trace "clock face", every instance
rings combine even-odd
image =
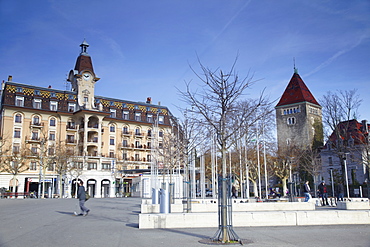
[[[89,80],[90,78],[90,74],[86,73],[84,73],[83,76],[84,80]]]

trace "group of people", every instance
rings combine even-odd
[[[318,189],[319,196],[322,200],[322,205],[325,206],[329,205],[328,200],[328,190],[326,186],[325,181],[323,181],[319,184]],[[305,202],[307,202],[312,198],[311,193],[311,189],[309,185],[309,181],[306,181],[304,185],[304,188]],[[339,201],[343,201],[344,193],[344,188],[342,184],[338,184],[340,185],[337,185],[337,200]]]

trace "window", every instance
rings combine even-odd
[[[73,168],[77,169],[81,169],[82,171],[83,167],[83,162],[77,162],[73,163]]]
[[[38,90],[34,90],[34,95],[38,95],[36,96],[40,95],[40,91]]]
[[[135,141],[135,148],[141,148],[140,142],[139,141]]]
[[[89,162],[88,165],[88,170],[96,170],[97,168],[97,163],[93,163]]]
[[[74,143],[75,137],[74,135],[67,135],[67,143]]]
[[[116,110],[114,109],[110,109],[110,117],[112,118],[116,118]]]
[[[109,157],[112,158],[114,158],[115,157],[114,152],[115,151],[110,151],[109,153]]]
[[[69,103],[68,106],[68,112],[74,112],[75,110],[76,105],[71,103]]]
[[[15,123],[22,123],[22,115],[20,114],[16,114],[15,117]]]
[[[147,148],[150,149],[151,149],[151,142],[147,142]]]
[[[75,129],[75,122],[71,121],[70,121],[68,122],[67,123],[67,128],[70,129]]]
[[[136,128],[135,131],[135,135],[141,135],[140,128]]]
[[[41,99],[34,99],[33,102],[33,108],[37,109],[41,109]]]
[[[110,145],[115,145],[115,139],[112,137],[110,137]]]
[[[159,137],[163,137],[163,131],[161,131],[163,130],[159,131]]]
[[[332,157],[329,157],[328,160],[330,166],[334,165],[333,164]]]
[[[148,137],[152,137],[151,136],[152,132],[151,134],[152,130],[150,129],[148,129],[147,133]]]
[[[123,134],[129,134],[128,127],[127,126],[123,127],[123,131],[122,129]]]
[[[135,121],[141,121],[141,113],[135,113]]]
[[[84,103],[87,104],[88,102],[88,96],[84,96]]]
[[[40,120],[39,116],[34,116],[33,119],[33,125],[40,125]]]
[[[17,143],[13,145],[13,154],[19,154],[20,150],[20,145]]]
[[[163,144],[164,143],[160,142],[159,141],[158,146],[161,150],[163,148]]]
[[[147,114],[147,122],[152,123],[153,121],[153,115],[149,114],[148,116]]]
[[[56,93],[55,92],[51,92],[50,94],[50,98],[51,97],[55,98],[56,97]]]
[[[115,126],[114,125],[110,125],[110,132],[115,132]]]
[[[127,140],[123,140],[122,143],[123,148],[124,147],[128,147],[128,143]]]
[[[110,170],[111,168],[111,164],[109,163],[102,163],[102,170]]]
[[[20,138],[21,136],[21,129],[19,128],[15,128],[14,133],[14,138]]]
[[[124,152],[123,153],[122,159],[124,160],[128,160],[127,154],[128,153]]]
[[[31,139],[34,140],[38,140],[39,138],[38,131],[34,131],[33,130]]]
[[[21,107],[25,106],[24,105],[24,97],[18,96],[16,96],[16,98],[15,105]]]
[[[51,163],[53,164],[49,164],[47,168],[48,171],[54,171],[55,163]]]
[[[35,162],[30,162],[30,165],[29,170],[35,170],[33,171],[37,170],[37,163]]]
[[[164,116],[159,116],[158,118],[158,122],[159,124],[163,124],[164,122]]]
[[[128,120],[129,118],[129,112],[127,111],[123,111],[123,113],[122,117],[124,120]]]
[[[148,154],[147,157],[147,161],[150,162],[151,162],[151,155]]]
[[[287,119],[287,123],[288,125],[292,125],[296,124],[295,117],[290,117]]]
[[[33,155],[37,155],[38,151],[38,150],[37,146],[33,145],[31,148],[31,154]]]
[[[55,148],[53,147],[49,147],[48,150],[48,155],[54,155],[55,153]]]
[[[51,118],[49,122],[49,125],[52,126],[56,126],[56,119],[55,118]]]
[[[49,140],[51,141],[55,141],[55,131],[51,131],[49,134]]]
[[[135,161],[140,161],[140,155],[139,154],[135,154]]]
[[[50,101],[50,110],[53,111],[57,111],[58,103],[59,102],[54,101]]]
[[[23,88],[19,87],[17,87],[16,90],[16,92],[22,93],[23,92]]]

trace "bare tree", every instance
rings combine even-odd
[[[27,159],[27,155],[28,151],[24,145],[20,146],[13,146],[13,148],[10,147],[12,146],[5,147],[1,147],[2,151],[1,156],[3,167],[2,166],[2,171],[9,173],[13,175],[12,186],[12,192],[16,192],[17,182],[17,175],[29,169],[29,167],[26,161]]]
[[[261,104],[263,100],[262,95],[257,102],[254,109],[243,108],[243,109],[238,108],[238,102],[246,89],[253,85],[252,77],[248,76],[243,79],[239,78],[235,70],[236,59],[230,70],[226,74],[221,70],[212,70],[204,66],[199,62],[202,74],[193,71],[201,83],[200,87],[196,91],[191,90],[190,83],[186,83],[186,91],[180,92],[184,101],[193,107],[191,111],[197,116],[199,122],[209,126],[216,134],[217,142],[221,151],[222,163],[222,190],[219,194],[220,205],[219,218],[221,223],[218,231],[215,235],[215,240],[224,243],[231,241],[235,241],[239,240],[232,228],[231,216],[231,212],[227,212],[228,195],[227,192],[227,167],[226,154],[228,149],[232,144],[232,136],[241,129],[246,125],[247,121],[254,114],[256,110]],[[238,111],[238,122],[234,117]]]
[[[346,159],[346,154],[349,152],[348,147],[349,129],[351,124],[350,119],[358,117],[358,109],[361,104],[362,100],[359,96],[356,89],[351,90],[339,91],[333,93],[329,92],[323,96],[321,102],[323,109],[323,121],[326,128],[326,135],[328,140],[332,139],[336,141],[333,143],[333,147],[335,147],[332,151],[338,155],[342,168],[342,179],[343,183],[346,183],[345,178],[345,170],[344,159]]]

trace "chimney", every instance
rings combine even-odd
[[[12,76],[10,74],[8,77],[8,81],[11,82],[12,80]]]
[[[368,133],[368,127],[367,120],[362,120],[362,127],[363,133]]]
[[[151,97],[147,97],[147,101],[146,102],[147,104],[151,104]]]

